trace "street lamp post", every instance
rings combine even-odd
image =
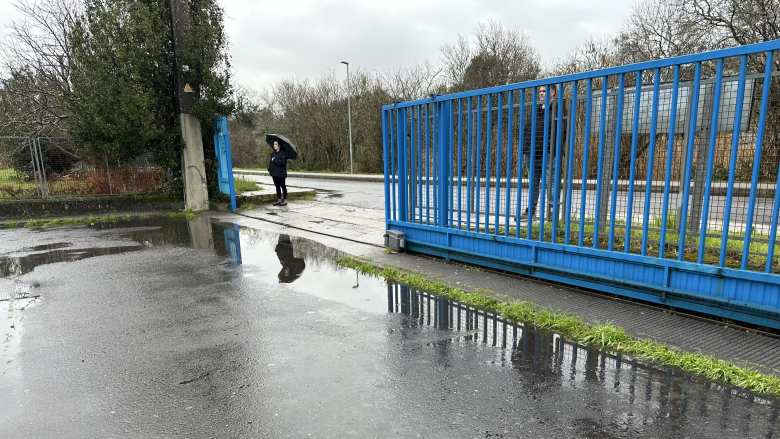
[[[346,65],[347,83],[347,89],[348,111],[348,124],[349,142],[350,164],[350,174],[354,174],[353,163],[353,145],[352,141],[351,118],[351,96],[350,87],[349,64],[347,61],[341,61],[340,63]]]

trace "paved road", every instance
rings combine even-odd
[[[315,189],[331,193],[321,197],[319,201],[385,211],[383,183],[372,182],[344,181],[306,178],[288,178],[288,185]],[[415,198],[415,215],[425,221],[429,211],[431,216],[435,207],[435,189],[431,186],[429,191],[427,187],[421,187]],[[767,198],[757,198],[755,213],[755,228],[757,232],[768,233],[771,220],[773,199]],[[734,197],[732,202],[730,231],[737,232],[744,230],[747,213],[748,197]],[[722,230],[726,198],[722,196],[711,196],[709,220],[710,232]],[[663,193],[652,193],[650,197],[650,220],[656,223],[658,227],[663,209]],[[495,188],[491,188],[489,198],[486,187],[481,187],[479,199],[480,211],[485,212],[486,199],[490,199],[490,222],[493,222],[496,209],[496,199]],[[643,191],[634,192],[632,215],[635,223],[641,223],[645,208],[645,195]],[[626,220],[628,201],[628,192],[619,190],[616,202],[616,216],[618,220]],[[586,193],[586,217],[591,218],[596,214],[596,192],[589,189]],[[573,188],[572,193],[573,206],[572,211],[573,218],[578,218],[582,191]],[[669,200],[669,216],[673,217],[680,203],[681,195],[672,193]],[[461,220],[465,224],[467,215],[466,188],[462,188]],[[240,177],[265,183],[272,184],[271,178],[266,176],[245,176]],[[516,209],[516,194],[513,195],[510,205],[510,220],[514,221]],[[499,210],[500,215],[505,214],[505,195],[502,188]],[[524,189],[522,195],[522,207],[527,203],[528,191]],[[476,190],[473,195],[474,207],[477,202]],[[453,215],[457,220],[457,209]],[[453,204],[457,207],[457,197]],[[471,215],[474,223],[475,215]]]
[[[336,250],[302,239],[251,229],[238,230],[198,221],[117,225],[105,230],[80,228],[33,232],[21,230],[0,232],[0,259],[7,268],[3,287],[16,284],[40,299],[7,301],[0,367],[0,438],[160,437],[343,437],[510,438],[775,437],[780,401],[730,391],[680,374],[583,348],[541,330],[505,325],[493,316],[463,310],[446,301],[332,266]]]

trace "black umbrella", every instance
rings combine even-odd
[[[288,159],[292,160],[297,159],[298,155],[297,147],[288,139],[284,136],[279,134],[266,134],[265,138],[268,145],[272,147],[275,140],[278,142],[282,151],[284,151]]]

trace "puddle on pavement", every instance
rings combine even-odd
[[[336,267],[334,261],[340,251],[303,238],[212,222],[202,216],[193,220],[154,220],[98,226],[96,230],[135,241],[135,246],[115,247],[99,249],[45,248],[25,256],[0,258],[0,272],[5,277],[30,271],[37,265],[142,249],[150,246],[173,245],[206,250],[226,258],[226,263],[245,278],[256,278],[263,285],[270,279],[284,288],[325,301],[340,303],[372,315],[387,315],[397,330],[379,326],[376,330],[389,332],[399,345],[405,343],[404,331],[417,331],[428,335],[425,342],[431,350],[480,350],[490,358],[480,367],[496,369],[507,375],[508,384],[501,392],[531,394],[536,401],[551,400],[565,425],[573,425],[585,437],[629,437],[653,435],[661,425],[665,431],[701,429],[705,436],[717,436],[719,432],[728,432],[724,437],[776,437],[780,432],[780,400],[761,396],[688,375],[676,369],[658,367],[573,343],[552,332],[507,322],[494,315],[402,285],[394,284]],[[601,416],[577,417],[584,409],[601,411]],[[523,407],[506,407],[511,412],[523,413]]]
[[[16,256],[0,256],[0,277],[5,278],[19,276],[33,271],[35,267],[42,265],[63,262],[72,262],[91,257],[109,255],[140,250],[145,247],[142,245],[130,245],[126,246],[89,248],[60,249],[41,252],[37,252]]]

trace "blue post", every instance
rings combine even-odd
[[[509,91],[507,102],[508,107],[507,114],[507,138],[506,142],[507,148],[507,155],[505,165],[506,185],[505,208],[505,236],[508,236],[510,224],[509,222],[511,198],[511,180],[513,149],[512,121],[513,119],[513,97],[514,91]]]
[[[426,160],[425,169],[426,167],[426,223],[431,224],[430,213],[430,202],[431,198],[430,185],[430,181],[432,176],[431,169],[431,144],[430,140],[431,136],[430,127],[430,117],[429,104],[425,104],[425,132],[424,136],[425,138]]]
[[[697,260],[698,263],[703,263],[708,225],[711,188],[714,157],[718,131],[719,110],[721,94],[723,71],[723,59],[718,59],[716,69],[716,79],[714,85],[714,95],[713,97],[709,148],[707,156],[705,188],[704,195],[704,203],[701,215],[701,223],[699,245]]]
[[[547,165],[549,156],[548,149],[549,151],[550,110],[549,112],[550,102],[549,93],[545,93],[545,98],[544,121],[543,125],[544,129],[543,134],[542,149],[542,172],[541,187],[539,195],[539,206],[540,228],[539,241],[544,241],[545,229],[545,212],[547,189]],[[560,183],[557,181],[556,185]]]
[[[571,222],[571,215],[573,182],[574,150],[576,143],[576,120],[578,100],[578,85],[576,80],[572,84],[572,102],[570,110],[569,148],[567,159],[566,197],[565,202],[565,244],[570,244]],[[557,229],[553,233],[557,235]]]
[[[451,134],[452,108],[452,101],[448,100],[443,102],[438,103],[438,174],[438,188],[437,225],[440,227],[449,227],[449,203],[450,199],[448,195],[451,186],[450,171],[451,165],[450,154],[452,146],[450,132]]]
[[[392,206],[391,217],[392,221],[397,219],[396,212],[396,185],[397,177],[395,165],[396,144],[394,140],[394,134],[397,124],[397,110],[390,110],[390,117],[389,137],[390,145],[390,169],[391,205]]]
[[[476,125],[476,197],[475,204],[476,202],[475,213],[475,230],[478,234],[480,231],[480,214],[481,208],[480,204],[481,192],[481,165],[482,147],[481,149],[482,141],[481,133],[482,117],[482,96],[477,97],[476,115],[475,113],[476,119],[475,121]]]
[[[390,216],[390,192],[389,188],[390,180],[390,168],[389,164],[390,158],[390,146],[388,139],[387,120],[389,116],[390,110],[382,110],[382,117],[381,124],[383,148],[384,188],[385,210],[385,216],[386,228],[389,228]]]
[[[458,98],[457,117],[457,131],[458,135],[457,146],[458,154],[457,158],[458,174],[457,203],[458,214],[457,215],[457,221],[458,229],[460,229],[462,224],[462,218],[461,214],[462,208],[462,143],[463,132],[462,121],[462,100]]]
[[[650,141],[648,149],[648,155],[647,174],[645,192],[645,199],[643,215],[643,223],[641,253],[643,256],[647,256],[647,246],[650,208],[650,204],[652,192],[652,184],[654,172],[654,165],[656,141],[658,112],[659,106],[660,76],[660,69],[655,68],[653,81],[654,83],[651,115],[650,136]]]
[[[517,186],[517,191],[518,193],[516,205],[516,229],[515,234],[516,238],[520,238],[521,220],[520,221],[521,213],[522,199],[523,183],[523,163],[524,157],[523,153],[525,120],[525,89],[519,89],[519,111],[518,124],[519,128],[518,139],[518,143]]]
[[[601,197],[603,189],[604,152],[606,129],[607,102],[608,90],[608,76],[602,76],[602,86],[600,106],[599,131],[599,139],[597,157],[597,176],[596,183],[597,185],[595,203],[594,232],[592,247],[598,249],[600,237],[599,237],[601,210]]]
[[[531,205],[533,198],[534,188],[536,152],[536,134],[537,105],[537,90],[535,86],[531,91],[532,95],[531,118],[530,122],[531,128],[529,135],[530,146],[529,151],[529,163],[528,167],[529,171],[529,189],[527,214],[527,239],[532,239],[532,223],[533,219],[531,213],[533,209]]]
[[[408,139],[406,134],[407,128],[407,108],[402,108],[398,110],[398,175],[398,220],[406,223],[409,219],[407,214],[408,210],[407,197],[408,192],[407,177],[407,163]]]
[[[491,161],[492,139],[492,94],[487,94],[487,105],[486,112],[487,110],[486,133],[486,145],[485,150],[486,154],[485,165],[486,180],[485,193],[485,233],[489,233],[490,219],[490,200],[491,178]]]
[[[422,134],[422,107],[417,105],[416,110],[417,117],[416,122],[416,152],[415,156],[417,169],[416,174],[416,182],[417,180],[416,189],[417,193],[415,207],[416,205],[417,215],[416,217],[418,222],[422,223],[423,213],[422,202],[423,198],[422,185],[422,157],[423,153]]]
[[[745,270],[747,267],[751,242],[757,191],[763,144],[763,139],[765,132],[766,115],[767,111],[769,92],[771,85],[773,65],[773,51],[766,51],[765,70],[758,127],[755,147],[753,169],[750,192],[743,250],[741,264],[741,269]]]
[[[561,153],[563,120],[563,109],[564,103],[563,96],[565,92],[564,84],[557,84],[557,99],[558,101],[556,115],[557,120],[556,127],[556,139],[554,172],[551,184],[553,184],[553,198],[552,227],[551,234],[552,242],[557,242],[557,237],[559,213]],[[544,190],[542,194],[547,193]],[[544,206],[544,201],[541,205]]]
[[[637,71],[636,76],[634,109],[632,127],[632,135],[630,155],[629,176],[629,187],[627,203],[625,232],[624,239],[624,252],[630,252],[631,240],[631,234],[633,209],[634,187],[637,142],[638,142],[639,115],[642,87],[642,71]]]
[[[625,75],[621,73],[619,77],[618,96],[618,100],[616,112],[616,124],[614,144],[614,148],[611,203],[610,210],[610,221],[608,243],[608,250],[612,251],[614,247],[614,240],[616,220],[616,214],[618,189],[620,153],[620,148],[622,133],[622,125],[623,113],[624,95]]]
[[[747,61],[747,56],[743,54],[740,58],[740,64],[734,123],[732,129],[732,141],[730,158],[729,163],[729,169],[727,191],[723,217],[723,222],[720,253],[719,266],[723,267],[726,261],[730,222],[730,218],[737,159],[738,157],[739,140],[741,129],[742,116],[745,92],[745,85]]]
[[[466,227],[470,232],[471,228],[472,200],[472,154],[473,156],[472,147],[472,115],[471,104],[472,98],[468,96],[466,105],[467,117],[467,125],[466,129],[467,145],[467,208]]]
[[[684,177],[682,184],[683,193],[680,217],[680,223],[678,243],[678,260],[684,260],[685,255],[687,224],[687,216],[689,200],[691,172],[693,165],[693,153],[695,144],[698,106],[698,102],[700,91],[701,67],[701,62],[695,64],[693,91],[690,108],[691,108],[690,121],[688,128],[688,134],[687,157],[685,163]]]
[[[659,258],[664,258],[667,227],[671,175],[672,171],[672,161],[674,149],[676,125],[677,107],[679,83],[679,66],[675,65],[673,69],[673,79],[671,105],[671,111],[669,121],[669,129],[665,168],[665,178],[662,211],[662,219],[659,244]]]
[[[768,243],[767,262],[766,260],[765,272],[770,273],[772,272],[776,241],[777,239],[778,216],[780,213],[780,165],[779,163],[777,172],[775,194],[771,219],[770,231],[770,235]]]
[[[500,207],[501,202],[500,198],[501,188],[501,167],[503,131],[502,132],[503,124],[502,110],[503,104],[503,93],[499,93],[497,103],[497,131],[496,136],[497,150],[495,160],[495,178],[496,182],[495,199],[494,233],[498,235],[498,229],[500,224],[499,217]]]
[[[592,95],[592,79],[588,79],[586,83],[586,99],[584,139],[582,162],[581,187],[581,195],[580,216],[579,227],[578,246],[584,246],[585,218],[587,193],[588,190],[587,183],[590,141],[591,133]]]

